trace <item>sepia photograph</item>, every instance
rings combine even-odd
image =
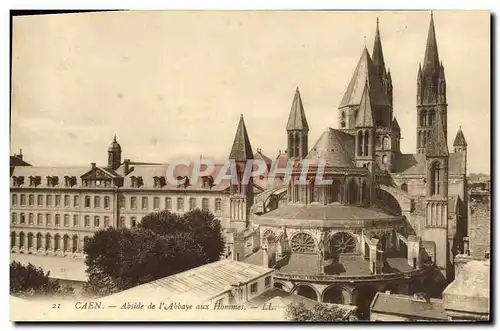
[[[363,322],[491,322],[491,289],[491,100],[491,12],[484,10],[346,11],[324,10],[133,10],[55,13],[11,13],[10,170],[10,321],[21,322],[294,322],[358,323]]]

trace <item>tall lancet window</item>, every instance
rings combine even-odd
[[[440,180],[441,182],[440,173],[440,167],[438,162],[436,162],[432,164],[430,171],[431,179],[430,181],[431,195],[439,195],[440,193]]]
[[[358,156],[362,156],[363,154],[363,135],[362,131],[359,131],[358,134],[357,138],[358,148]]]
[[[369,138],[370,133],[369,131],[365,131],[364,134],[364,156],[368,156],[369,154],[368,155],[369,147],[368,149],[369,143]]]
[[[298,157],[300,154],[299,150],[300,144],[300,138],[298,133],[295,133],[294,140],[294,157]]]

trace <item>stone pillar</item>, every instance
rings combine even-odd
[[[376,274],[378,270],[377,265],[378,267],[377,252],[377,245],[379,240],[375,238],[372,238],[368,243],[369,249],[369,253],[370,271],[374,274]]]
[[[421,238],[417,236],[409,235],[407,244],[408,250],[408,265],[416,269],[420,268],[421,262],[420,245],[421,247]]]
[[[473,260],[471,256],[470,255],[462,254],[457,254],[454,259],[455,273],[455,279],[457,279],[462,271],[465,265],[469,262]]]
[[[266,239],[264,238],[262,245],[262,249],[263,255],[262,265],[267,268],[268,266],[269,268],[269,262],[268,247],[268,243]]]

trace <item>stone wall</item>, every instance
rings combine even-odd
[[[485,252],[490,250],[490,231],[491,217],[490,206],[491,204],[489,192],[471,192],[470,196],[468,216],[468,232],[471,255],[474,259],[480,259],[484,258]]]

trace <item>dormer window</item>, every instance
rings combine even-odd
[[[161,176],[155,176],[154,178],[153,176],[154,182],[154,187],[157,188],[163,188],[161,187],[165,186],[165,177]]]
[[[75,185],[76,185],[76,177],[74,176],[66,176],[64,177],[65,181],[65,187],[71,187]]]
[[[58,184],[58,176],[48,176],[46,177],[47,179],[47,186],[52,187],[57,186]]]
[[[143,184],[143,180],[141,176],[131,176],[131,187],[136,188],[141,187]]]
[[[212,176],[203,176],[202,179],[202,187],[206,189],[210,189],[213,186],[214,180]]]
[[[35,187],[39,185],[41,182],[41,177],[39,176],[31,176],[29,177],[30,183],[29,185],[32,187]]]
[[[178,184],[178,187],[181,188],[186,188],[190,185],[189,180],[190,179],[186,176],[178,176],[177,179],[179,181],[183,181],[183,182]]]
[[[20,177],[13,177],[13,182],[14,186],[18,186],[18,187],[23,185],[24,183],[24,177],[22,176],[18,176]]]

